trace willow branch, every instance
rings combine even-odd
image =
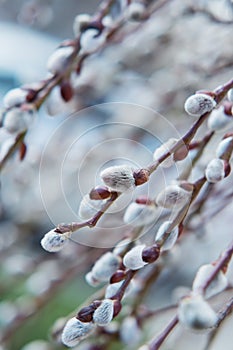
[[[0,162],[0,171],[2,170],[9,157],[13,155],[18,148],[19,148],[23,141],[25,137],[27,131],[24,131],[22,132],[16,136],[15,141],[9,149],[7,153]]]
[[[223,322],[233,311],[233,298],[230,298],[229,300],[222,310],[219,312],[218,317],[217,328],[215,329],[211,332],[207,341],[207,343],[204,350],[209,350],[214,342],[216,337]]]
[[[218,274],[221,271],[226,271],[228,265],[232,257],[233,253],[233,240],[228,247],[221,255],[217,261],[214,267],[214,269],[208,278],[200,288],[200,293],[204,294],[205,291]]]
[[[166,339],[170,333],[171,333],[178,323],[178,317],[176,316],[174,316],[170,321],[163,331],[153,340],[150,342],[149,346],[149,350],[158,350],[163,343]]]

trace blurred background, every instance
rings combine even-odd
[[[95,185],[100,183],[99,172],[108,165],[126,163],[140,168],[151,162],[154,149],[170,137],[179,137],[194,122],[183,112],[183,104],[188,95],[199,89],[212,89],[232,78],[233,57],[232,46],[233,3],[229,0],[208,0],[189,1],[164,1],[164,5],[146,21],[142,23],[127,21],[116,40],[99,53],[88,58],[80,75],[72,78],[75,94],[74,101],[64,104],[56,88],[40,110],[38,117],[26,137],[27,152],[25,160],[20,163],[18,153],[8,162],[1,175],[0,210],[0,338],[2,342],[0,350],[55,350],[64,348],[51,338],[50,331],[56,320],[71,314],[96,290],[86,284],[84,276],[94,262],[105,250],[113,247],[124,235],[129,228],[124,226],[122,218],[127,204],[139,194],[147,194],[154,198],[164,186],[176,178],[187,163],[182,163],[166,171],[158,170],[148,185],[141,186],[134,195],[128,195],[115,205],[93,230],[83,229],[76,233],[65,250],[57,254],[46,253],[40,246],[40,241],[44,234],[60,222],[79,221],[78,209],[81,199]],[[56,0],[0,0],[0,99],[8,90],[23,84],[38,81],[46,76],[46,61],[62,40],[73,38],[73,22],[76,15],[82,13],[94,13],[100,1]],[[180,288],[190,288],[195,272],[200,265],[216,259],[232,237],[232,200],[226,196],[232,186],[232,175],[214,190],[202,213],[194,221],[190,231],[167,257],[166,267],[147,295],[145,303],[154,308],[172,303]],[[179,328],[163,348],[180,350],[204,349],[207,335],[187,332]],[[232,316],[227,321],[210,350],[230,349],[232,345]],[[217,135],[211,142],[193,172],[191,180],[198,178],[203,172],[206,162],[213,157],[215,148],[222,135]],[[162,328],[169,317],[169,313],[148,327],[147,333],[151,336]],[[150,242],[158,223],[143,232],[142,241]],[[219,309],[231,292],[227,292],[213,301],[214,306]],[[116,343],[108,349],[127,349],[131,346]],[[0,156],[6,136],[0,128]],[[233,283],[233,268],[231,264],[229,279]],[[204,125],[198,136],[204,135],[206,129]]]

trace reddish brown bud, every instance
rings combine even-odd
[[[93,304],[90,305],[86,307],[83,307],[77,314],[76,318],[80,320],[82,322],[91,322],[93,318],[93,314],[96,309],[93,305]]]
[[[160,247],[156,245],[153,245],[153,246],[145,248],[142,252],[142,257],[143,261],[148,263],[152,263],[158,259],[160,255]]]
[[[89,194],[90,199],[95,200],[101,200],[109,198],[111,194],[110,190],[105,186],[97,186],[91,190]]]
[[[231,170],[231,166],[229,162],[228,161],[224,161],[224,165],[225,177],[226,177],[230,174]]]
[[[189,150],[187,146],[185,144],[181,146],[178,150],[174,152],[173,157],[174,161],[180,161],[184,159],[185,159],[188,154]]]
[[[38,91],[32,89],[28,89],[28,92],[26,96],[26,101],[29,102],[33,102],[36,97],[38,93]]]
[[[139,186],[145,183],[149,180],[149,175],[150,175],[148,170],[144,169],[139,169],[134,171],[133,176],[135,180],[135,185],[138,186]]]
[[[232,106],[233,106],[232,102],[226,100],[226,101],[223,102],[224,112],[225,114],[232,117]]]
[[[233,132],[229,132],[225,134],[222,139],[225,139],[229,137],[233,137]]]
[[[110,284],[112,284],[122,281],[124,278],[125,280],[126,272],[121,270],[117,270],[112,276],[110,280]]]
[[[102,301],[100,300],[96,300],[94,301],[93,301],[91,305],[94,305],[92,306],[96,309],[101,305]]]
[[[26,144],[23,142],[20,144],[19,151],[19,155],[20,161],[24,160],[25,156],[26,156],[27,148]]]
[[[60,88],[60,92],[62,97],[65,102],[67,102],[71,100],[73,96],[74,93],[73,88],[71,84],[68,80],[65,80],[61,83]]]
[[[178,227],[178,237],[182,234],[184,227],[183,223],[180,223]]]
[[[94,300],[89,306],[85,307],[82,308],[77,314],[76,318],[80,320],[82,322],[91,322],[93,318],[94,311],[101,305],[101,301],[97,300]]]
[[[193,184],[190,183],[185,181],[183,181],[179,183],[179,187],[180,187],[186,191],[191,192],[192,192],[194,188]]]
[[[120,301],[118,300],[114,300],[114,308],[113,317],[115,317],[120,313],[122,306]]]
[[[150,205],[154,203],[155,202],[146,196],[144,195],[140,195],[142,196],[138,196],[135,200],[136,203],[139,204]]]
[[[189,150],[192,150],[198,148],[200,145],[200,141],[195,141],[191,142],[188,146]]]

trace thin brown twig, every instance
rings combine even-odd
[[[33,100],[29,102],[32,103],[37,110],[38,110],[47,98],[53,89],[55,87],[60,84],[63,78],[68,77],[71,73],[75,65],[77,65],[75,71],[79,73],[85,60],[90,56],[100,51],[106,47],[111,41],[116,32],[121,29],[123,25],[126,21],[123,13],[121,18],[116,21],[115,25],[108,29],[108,31],[105,37],[105,41],[101,44],[96,49],[78,56],[80,49],[80,41],[81,35],[74,39],[68,43],[73,46],[74,49],[70,56],[67,59],[66,64],[63,71],[47,79],[42,80],[39,88],[33,91]],[[100,4],[98,9],[94,15],[93,19],[101,22],[103,18],[108,12],[115,1],[116,0],[107,0]],[[12,155],[17,149],[19,144],[18,144],[17,139],[15,143],[9,150],[2,161],[0,163],[0,171]],[[163,0],[156,2],[155,6],[151,8],[148,12],[148,17],[165,5],[172,0]],[[21,137],[21,133],[17,135],[16,139],[19,138]],[[139,23],[138,28],[142,25]],[[135,27],[133,31],[137,30]],[[129,34],[131,34],[129,30]]]
[[[171,304],[173,305],[169,305],[153,310],[149,309],[145,309],[141,311],[140,312],[137,316],[139,323],[142,322],[147,321],[150,317],[154,317],[160,314],[162,314],[168,311],[170,311],[177,308],[178,304]]]
[[[215,278],[220,271],[226,271],[228,265],[232,257],[233,253],[233,240],[225,251],[224,251],[216,262],[214,268],[214,269],[208,278],[205,282],[200,288],[200,293],[202,293],[203,294],[208,287]]]
[[[158,350],[163,343],[167,338],[168,336],[176,326],[178,323],[178,318],[176,314],[170,321],[164,329],[155,339],[150,342],[149,346],[149,350]]]
[[[126,274],[126,276],[124,281],[121,286],[117,292],[111,299],[117,300],[121,301],[129,284],[135,275],[137,271],[138,270],[128,270]]]
[[[190,144],[196,133],[199,128],[210,114],[212,112],[209,112],[202,115],[192,126],[188,132],[176,142],[176,144],[172,147],[170,151],[166,152],[157,160],[148,165],[145,169],[150,175],[157,169],[159,165],[173,153],[175,152],[181,147],[185,144],[187,146]],[[70,231],[72,232],[86,226],[93,227],[98,222],[98,217],[101,217],[103,214],[103,210],[97,214],[97,220],[94,221],[94,225],[89,221],[82,223],[60,224],[57,228],[57,232],[61,233]],[[228,82],[214,90],[216,103],[219,103],[225,96],[229,89],[233,87],[233,79],[228,81]],[[189,207],[182,209],[181,215],[185,218],[187,214],[187,210]],[[198,191],[198,192],[194,191],[192,201],[194,200],[197,194],[198,194],[201,188]],[[202,183],[201,187],[202,187],[206,180],[204,177],[201,181]],[[171,229],[175,228],[174,223]],[[108,208],[111,204],[106,208],[106,211]],[[208,137],[207,140],[208,142]]]
[[[187,218],[185,222],[186,227],[190,222],[192,219],[192,218],[201,213],[202,210],[208,198],[212,192],[213,188],[214,188],[214,184],[210,183],[207,183],[202,196],[198,202],[197,200],[197,202],[194,209]]]
[[[71,55],[67,59],[67,63],[64,69],[61,73],[57,74],[50,78],[44,80],[42,86],[39,87],[37,91],[34,91],[34,96],[33,101],[35,108],[39,109],[54,87],[60,83],[64,77],[69,76],[76,61],[78,61],[79,71],[83,63],[86,58],[102,49],[107,45],[109,41],[118,29],[121,29],[124,19],[124,15],[113,27],[109,29],[105,42],[92,52],[84,54],[83,56],[78,57],[77,55],[80,49],[80,36],[69,43],[74,47],[74,49]],[[93,18],[100,20],[107,14],[107,12],[111,7],[114,1],[110,0],[106,0],[105,2],[100,4],[99,8]],[[168,3],[171,0],[163,0],[156,2],[155,6],[152,6],[150,11],[148,12],[150,15]],[[4,159],[4,165],[13,153],[9,151]],[[0,167],[0,171],[3,166],[3,163]],[[18,147],[14,147],[14,151],[15,149]]]
[[[214,217],[218,214],[223,210],[226,209],[227,206],[232,203],[233,193],[232,189],[229,193],[222,198],[222,201],[218,201],[222,204],[221,205],[217,205],[213,207],[211,207],[211,210],[207,211],[205,211],[203,216],[202,217],[203,222],[205,222],[213,217]]]
[[[136,314],[137,312],[137,308],[142,302],[145,296],[150,288],[155,282],[160,275],[162,268],[161,264],[155,264],[152,270],[143,282],[143,288],[141,288],[138,294],[133,303],[132,308],[132,314]],[[138,319],[138,314],[137,317]]]
[[[188,179],[194,166],[195,166],[198,161],[203,153],[203,152],[205,148],[212,138],[216,132],[212,131],[210,132],[209,132],[204,136],[202,140],[198,141],[195,141],[189,145],[189,150],[194,148],[193,146],[197,146],[195,148],[198,147],[198,150],[196,154],[192,160],[191,164],[189,165],[188,170],[184,169],[184,171],[179,175],[179,179],[181,180],[184,179]]]
[[[215,267],[213,271],[206,280],[200,288],[199,292],[203,294],[210,284],[215,278],[219,271],[228,269],[227,268],[227,266],[232,257],[233,253],[233,241],[228,247],[221,255],[219,259],[217,261]],[[165,328],[155,339],[150,342],[149,347],[150,350],[158,350],[163,343],[174,328],[178,323],[179,322],[178,317],[177,315],[172,318],[172,319]],[[233,307],[233,303],[232,298],[227,305],[226,310],[222,312],[220,312],[220,320],[216,327],[218,327],[221,322],[227,315],[231,313]]]
[[[173,153],[177,151],[180,148],[185,145],[188,146],[191,142],[195,135],[197,131],[211,113],[212,112],[208,112],[204,114],[203,114],[191,127],[182,138],[180,138],[172,148],[158,159],[147,167],[147,171],[148,170],[150,174],[154,172],[161,163]],[[214,90],[215,97],[215,101],[218,103],[216,104],[220,103],[227,93],[229,89],[233,88],[233,79],[230,80],[224,84],[218,87]]]
[[[88,227],[91,228],[95,227],[97,223],[99,220],[107,210],[119,196],[120,194],[116,192],[112,192],[110,197],[109,199],[97,213],[90,219],[86,221],[82,222],[75,222],[68,224],[59,224],[55,230],[55,232],[62,233],[69,232],[73,232],[78,230],[84,227]]]
[[[216,328],[211,332],[209,336],[206,344],[204,350],[209,350],[214,342],[216,337],[223,322],[233,311],[233,298],[230,298],[229,300],[224,307],[219,313],[218,316],[218,320]]]
[[[176,216],[170,224],[168,228],[167,229],[167,233],[168,234],[164,235],[163,241],[165,241],[169,235],[172,230],[177,226],[182,226],[185,219],[188,214],[191,205],[194,201],[195,200],[206,181],[206,179],[207,178],[203,177],[199,179],[193,184],[193,190],[191,198],[189,202],[178,212]]]

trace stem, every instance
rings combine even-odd
[[[227,148],[224,153],[221,157],[221,159],[227,161],[228,163],[232,155],[233,149],[233,137],[232,139],[229,143]]]
[[[227,303],[223,309],[223,310],[220,311],[218,319],[217,327],[219,327],[221,323],[225,320],[225,318],[233,312],[233,296]]]
[[[223,322],[226,318],[228,316],[233,312],[233,298],[230,298],[226,305],[224,306],[223,310],[220,311],[218,316],[218,320],[216,328],[210,333],[207,343],[205,346],[204,350],[209,350],[215,339]]]
[[[111,299],[116,300],[117,300],[121,301],[128,286],[132,279],[135,275],[137,271],[138,270],[132,271],[134,270],[128,270],[126,276],[126,277],[124,281],[121,286],[117,292]]]
[[[187,170],[185,168],[184,170],[179,177],[180,180],[188,179],[194,166],[195,166],[198,161],[203,153],[204,150],[207,145],[214,135],[216,133],[213,131],[208,133],[207,133],[202,140],[194,142],[197,148],[198,146],[198,151]],[[192,144],[191,142],[190,147],[190,149],[193,149]]]
[[[67,224],[59,224],[55,230],[55,232],[61,233],[72,232],[76,231],[84,227],[88,227],[91,228],[95,227],[99,220],[107,210],[119,196],[120,194],[116,192],[112,192],[111,195],[110,199],[105,203],[101,210],[96,213],[92,218],[86,221],[82,222],[74,222]]]
[[[174,305],[170,305],[154,310],[146,309],[148,310],[143,310],[139,316],[137,318],[139,322],[147,321],[149,319],[147,318],[153,317],[171,310],[177,308],[177,304],[172,304]]]
[[[199,193],[206,181],[205,177],[202,177],[193,184],[194,187],[192,195],[190,200],[177,214],[167,229],[166,234],[164,234],[163,239],[159,242],[156,243],[160,245],[161,247],[169,236],[171,231],[177,226],[182,226],[185,219],[189,211],[191,205]]]
[[[132,307],[132,314],[136,314],[138,305],[140,305],[142,302],[149,289],[159,276],[162,270],[162,268],[161,264],[155,264],[153,268],[149,275],[144,281],[143,279],[143,288],[141,289],[140,290],[136,297]]]
[[[207,183],[202,198],[198,201],[197,202],[195,208],[193,212],[191,212],[186,221],[186,225],[191,221],[193,217],[199,214],[204,206],[210,194],[211,194],[214,187],[214,184],[210,183]]]
[[[212,272],[208,278],[200,288],[200,293],[204,294],[205,291],[221,270],[224,271],[227,267],[232,257],[233,253],[233,241],[232,241],[228,248],[222,253],[220,257],[217,261],[213,271]]]
[[[178,323],[178,317],[176,316],[174,316],[170,321],[163,331],[153,340],[151,342],[149,345],[149,350],[158,350],[165,340],[175,327]]]
[[[105,0],[104,2],[103,0],[99,6],[99,8],[98,12],[94,18],[95,20],[100,21],[108,14],[111,8],[116,1],[117,0]]]
[[[211,113],[212,111],[206,113],[201,116],[200,117],[186,133],[183,137],[180,138],[174,146],[157,160],[147,167],[149,174],[153,173],[162,162],[166,159],[172,154],[185,144],[187,146],[188,146],[194,137],[196,133],[200,127],[208,117]],[[233,88],[233,78],[226,83],[225,84],[218,87],[214,90],[215,96],[215,102],[220,103],[227,93],[229,89]]]

